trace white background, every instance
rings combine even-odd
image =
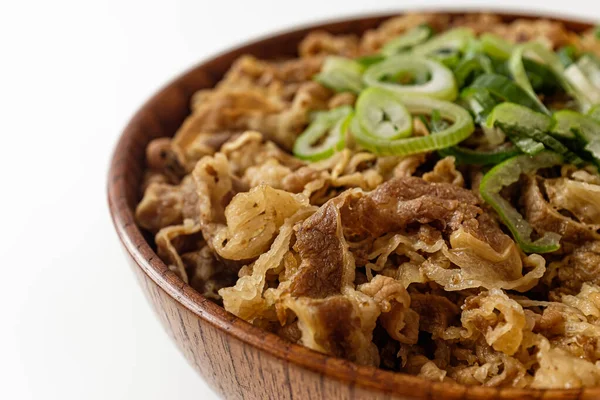
[[[455,1],[302,0],[292,2],[281,0],[111,1],[30,1],[0,2],[0,269],[0,399],[216,399],[179,354],[151,313],[127,266],[109,219],[105,197],[105,181],[110,154],[121,129],[138,106],[166,81],[199,60],[242,41],[300,23],[360,13],[418,6],[458,7]],[[600,20],[600,2],[596,0],[502,0],[504,8],[546,11]],[[475,9],[493,3],[473,0],[457,2]]]

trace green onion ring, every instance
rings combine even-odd
[[[343,92],[347,91],[356,93],[360,93],[363,88],[362,75],[365,69],[363,65],[353,60],[337,56],[328,56],[325,60],[320,73],[314,76],[314,80],[322,85],[338,92]]]
[[[412,49],[412,54],[416,56],[421,56],[426,57],[441,50],[447,50],[451,49],[453,50],[464,51],[470,39],[474,38],[474,34],[471,29],[462,27],[463,28],[454,28],[432,38],[423,44],[416,46]]]
[[[401,101],[387,90],[375,87],[371,87],[362,92],[356,102],[356,117],[364,129],[365,133],[377,138],[393,140],[410,136],[412,132],[412,117]]]
[[[316,113],[315,119],[300,136],[296,139],[293,149],[293,154],[299,158],[312,161],[316,161],[328,158],[336,152],[342,150],[345,146],[345,137],[348,127],[353,115],[352,107],[348,106],[342,106],[335,109]]]
[[[424,42],[431,37],[433,32],[430,26],[423,24],[413,28],[401,35],[392,39],[383,46],[381,50],[381,53],[386,56],[394,55],[407,50],[414,46]]]
[[[365,83],[369,86],[383,88],[401,94],[409,94],[427,96],[437,98],[443,100],[454,100],[457,95],[457,89],[453,74],[448,68],[441,63],[436,61],[410,55],[396,55],[388,58],[383,61],[368,68],[364,74],[363,78]],[[430,75],[430,80],[423,84],[405,85],[397,83],[390,83],[381,81],[387,76],[396,76],[400,73],[406,72],[416,75],[422,74],[427,70]]]
[[[438,110],[442,118],[453,122],[449,127],[433,135],[392,140],[376,138],[366,133],[359,120],[354,118],[350,129],[357,143],[366,149],[378,155],[406,155],[441,149],[455,145],[465,139],[473,133],[474,127],[472,119],[467,110],[455,104],[449,102],[422,96],[402,95],[390,92],[403,103],[411,114],[431,114],[434,110]]]

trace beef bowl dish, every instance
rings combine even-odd
[[[179,280],[238,318],[289,343],[362,366],[454,385],[526,389],[567,389],[600,386],[600,70],[600,31],[592,27],[573,29],[559,21],[541,18],[509,18],[493,14],[446,14],[416,13],[387,18],[361,32],[338,34],[316,29],[303,36],[294,56],[261,58],[250,54],[239,56],[215,86],[196,91],[191,98],[189,114],[171,137],[155,137],[145,148],[145,167],[134,221],[147,235],[158,256]]]

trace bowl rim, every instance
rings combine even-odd
[[[134,212],[127,203],[126,174],[127,155],[134,144],[132,137],[145,111],[168,91],[215,59],[238,51],[248,46],[287,35],[309,30],[320,29],[330,25],[346,22],[357,22],[369,18],[387,18],[409,13],[441,13],[455,15],[493,13],[504,18],[547,19],[559,21],[569,25],[592,26],[594,22],[583,17],[547,12],[536,12],[531,10],[519,11],[508,8],[445,7],[422,7],[349,15],[339,18],[318,20],[259,36],[206,57],[167,83],[138,108],[125,127],[113,151],[108,175],[107,194],[110,214],[119,239],[127,252],[144,274],[175,301],[202,320],[210,324],[225,334],[230,335],[244,343],[267,353],[274,357],[349,384],[385,393],[391,393],[409,398],[431,398],[435,395],[478,398],[519,398],[524,395],[530,398],[560,399],[571,398],[600,398],[600,387],[571,389],[527,389],[468,386],[454,383],[434,382],[408,374],[388,371],[374,367],[360,366],[349,361],[320,353],[300,345],[288,342],[274,334],[263,330],[237,317],[211,301],[186,284],[164,264],[151,247],[135,222]]]

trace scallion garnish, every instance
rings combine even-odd
[[[552,131],[557,137],[561,139],[574,150],[585,151],[594,159],[596,163],[600,163],[600,122],[589,116],[584,115],[571,110],[562,110],[554,113],[555,124]]]
[[[596,120],[600,122],[600,104],[598,104],[594,106],[588,111],[587,115]]]
[[[363,89],[362,75],[365,69],[363,65],[353,60],[336,56],[328,56],[324,63],[321,72],[313,77],[317,82],[333,90],[340,92],[348,91],[358,93]]]
[[[380,87],[400,94],[413,95],[422,95],[436,98],[444,100],[455,100],[457,93],[456,84],[451,70],[438,61],[412,55],[396,55],[390,57],[379,63],[373,65],[366,70],[363,78],[366,85],[374,87]],[[428,73],[429,79],[425,82],[391,82],[385,80],[394,77],[407,75],[415,77],[424,75],[424,73]]]
[[[580,163],[583,161],[561,142],[549,134],[554,124],[553,118],[517,104],[507,103],[503,103],[496,106],[488,118],[488,123],[502,130],[520,150],[529,155],[534,155],[540,152],[546,148],[553,150],[564,157],[568,161],[574,163]]]
[[[510,56],[513,50],[514,45],[505,40],[498,36],[490,33],[485,33],[480,36],[481,47],[483,52],[488,55],[501,60],[507,60]]]
[[[526,52],[530,52],[535,56],[542,60],[553,72],[561,87],[578,102],[581,109],[586,112],[594,101],[587,96],[587,91],[581,84],[575,73],[569,73],[569,70],[573,71],[575,67],[574,63],[565,70],[557,55],[538,42],[530,42],[517,47],[511,56],[509,63],[512,73],[516,81],[526,90],[535,95],[529,81],[524,73],[524,69],[522,59]]]
[[[468,58],[466,57],[455,66],[454,71],[456,82],[458,87],[461,88],[470,80],[483,73],[493,73],[494,71],[491,60],[486,56],[479,53]]]
[[[313,121],[301,135],[297,139],[294,145],[293,152],[296,157],[312,161],[316,161],[328,158],[336,152],[342,150],[345,146],[345,137],[353,112],[352,106],[343,106],[329,111],[324,111],[316,113]]]
[[[457,28],[433,37],[430,26],[420,25],[386,43],[378,54],[364,55],[354,60],[333,56],[327,58],[320,73],[314,79],[337,92],[350,91],[359,94],[354,107],[346,106],[320,113],[297,140],[294,147],[294,154],[301,158],[313,161],[326,158],[345,147],[347,131],[351,134],[356,146],[381,156],[390,155],[402,156],[436,150],[440,157],[453,156],[458,165],[494,166],[484,177],[480,186],[482,197],[494,208],[524,252],[546,253],[559,249],[560,235],[548,232],[536,240],[531,237],[532,228],[516,209],[500,195],[501,189],[518,181],[520,175],[568,162],[573,164],[592,163],[600,168],[600,59],[593,53],[580,54],[575,46],[567,45],[554,52],[540,42],[513,44],[494,34],[484,33],[477,38],[469,28]],[[560,89],[575,100],[581,113],[568,109],[572,103],[568,103],[559,111],[550,110],[542,100],[553,108],[562,101]],[[476,149],[461,143],[475,131],[475,123],[481,127],[484,136],[478,140]],[[413,122],[418,118],[426,125],[429,135],[413,137]]]
[[[470,39],[474,37],[473,30],[466,28],[456,28],[447,31],[439,35],[435,36],[426,42],[414,47],[411,53],[417,56],[426,57],[443,50],[457,50],[463,52],[468,44]]]
[[[567,45],[569,46],[564,46],[560,48],[557,52],[557,55],[562,64],[565,68],[569,66],[575,62],[577,51],[575,47],[571,45]]]
[[[372,87],[363,91],[359,97],[356,104],[356,118],[360,121],[365,133],[376,138],[387,139],[391,140],[410,136],[412,132],[412,117],[406,108],[400,100],[389,92],[380,88]]]
[[[594,87],[588,89],[597,94],[593,100],[599,102],[600,104],[600,100],[597,100],[596,97],[600,97],[600,60],[597,56],[588,53],[581,56],[581,57],[576,63],[579,68],[587,78],[592,85]]]
[[[524,89],[508,78],[504,76],[496,74],[483,74],[476,79],[470,87],[484,89],[497,98],[503,101],[519,104],[537,111],[549,114],[549,111],[527,92]]]
[[[390,140],[385,138],[379,137],[371,131],[367,131],[365,121],[355,117],[350,128],[356,142],[364,148],[378,155],[406,155],[441,149],[457,144],[471,135],[474,130],[472,118],[465,109],[455,104],[429,97],[412,95],[403,95],[393,92],[388,92],[389,95],[394,97],[403,104],[412,115],[431,115],[436,109],[442,119],[449,122],[449,126],[434,135],[404,138]],[[358,104],[363,104],[359,96]]]
[[[522,174],[529,174],[543,168],[547,168],[562,164],[563,160],[562,156],[554,152],[544,151],[535,156],[521,155],[508,159],[497,165],[485,174],[480,184],[480,193],[484,199],[497,213],[523,251],[529,253],[544,253],[556,251],[560,248],[560,235],[549,232],[545,233],[537,240],[532,239],[533,228],[525,219],[500,193],[503,188],[517,182]]]
[[[494,165],[514,156],[521,154],[521,151],[516,147],[511,144],[510,145],[498,147],[492,150],[475,150],[460,146],[454,146],[439,150],[438,152],[442,157],[449,156],[454,156],[458,165]]]
[[[412,29],[393,39],[388,42],[382,47],[381,52],[383,55],[388,56],[394,55],[409,50],[415,46],[424,42],[432,36],[433,32],[430,26],[426,24],[418,25]]]

